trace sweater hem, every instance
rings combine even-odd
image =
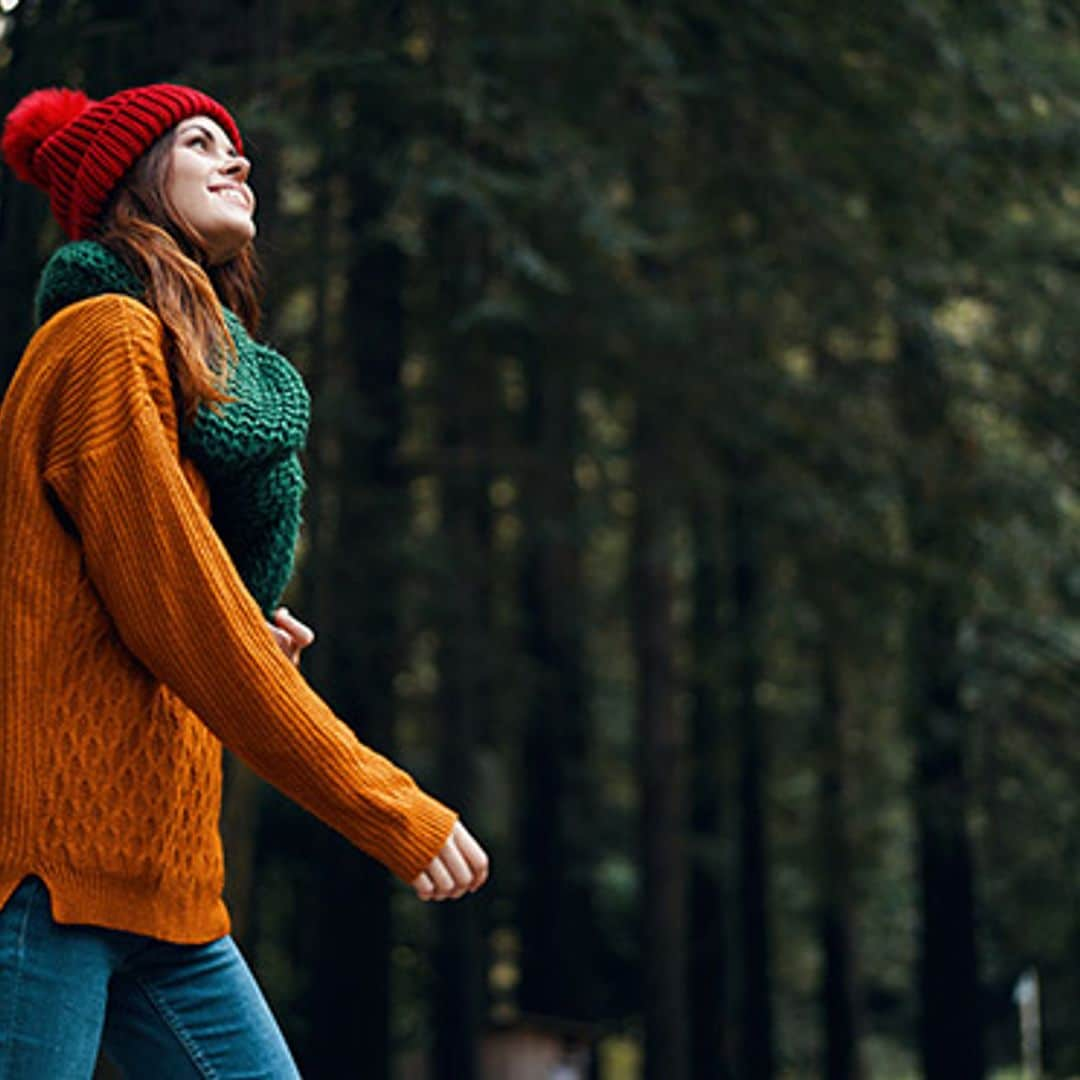
[[[202,945],[221,938],[230,932],[231,924],[227,909],[221,896],[208,896],[194,900],[142,886],[131,880],[93,872],[29,865],[20,870],[0,869],[0,910],[4,907],[21,882],[28,877],[38,877],[47,888],[53,920],[61,925],[84,925],[134,934],[177,945]]]

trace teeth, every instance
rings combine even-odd
[[[242,206],[246,206],[247,202],[243,193],[235,189],[228,188],[226,189],[220,189],[217,193],[223,198],[236,203]]]

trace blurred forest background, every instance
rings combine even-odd
[[[559,0],[400,0],[0,0],[0,108],[40,85],[78,85],[95,97],[151,80],[191,82],[226,102],[238,116],[252,156],[267,293],[266,335],[302,368],[315,398],[304,546],[290,605],[320,633],[304,667],[345,720],[459,809],[494,857],[491,884],[471,901],[431,907],[238,767],[231,766],[225,817],[235,927],[310,1078],[572,1077],[738,1080],[1021,1076],[1016,987],[1041,994],[1041,1035],[1028,1027],[1028,1076],[1080,1076],[1080,458],[1080,7],[1075,0]],[[34,277],[59,238],[42,196],[3,173],[0,209],[0,371],[6,381],[29,335]],[[564,1061],[527,1071],[551,1042]]]

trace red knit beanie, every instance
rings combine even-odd
[[[223,106],[198,90],[172,84],[157,84],[124,90],[95,102],[82,92],[58,87],[31,92],[12,109],[6,120],[0,145],[5,161],[19,179],[34,184],[49,195],[52,212],[70,239],[82,239],[92,231],[114,190],[131,167],[156,140],[181,121],[191,116],[205,115],[219,123],[240,153],[243,145],[234,120]]]

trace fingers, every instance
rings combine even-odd
[[[445,846],[443,850],[429,865],[427,871],[433,882],[435,889],[435,899],[444,899],[454,895],[457,888],[454,878],[445,860]]]
[[[472,888],[473,872],[466,862],[456,845],[453,834],[440,853],[440,860],[450,879],[448,894],[449,898],[458,899]]]
[[[489,872],[489,859],[485,851],[459,820],[455,827],[452,837],[456,842],[458,850],[472,872],[472,882],[468,891],[475,892],[486,882]]]
[[[294,616],[284,607],[279,607],[273,613],[273,624],[268,624],[282,650],[289,660],[298,666],[300,662],[301,652],[314,641],[315,635],[313,630]]]
[[[291,636],[285,631],[271,624],[267,624],[277,644],[286,657],[295,663],[299,660],[299,653],[294,644]]]
[[[315,634],[313,629],[298,619],[285,607],[280,607],[274,611],[274,620],[276,625],[290,634],[294,642],[301,650],[312,644],[315,639]]]
[[[425,871],[418,875],[416,879],[412,882],[412,886],[418,897],[422,900],[429,900],[433,898],[435,892],[435,888],[430,876]]]
[[[418,897],[423,900],[457,899],[469,892],[474,892],[486,882],[489,871],[488,856],[463,825],[458,821],[443,847],[428,866],[411,884]]]

